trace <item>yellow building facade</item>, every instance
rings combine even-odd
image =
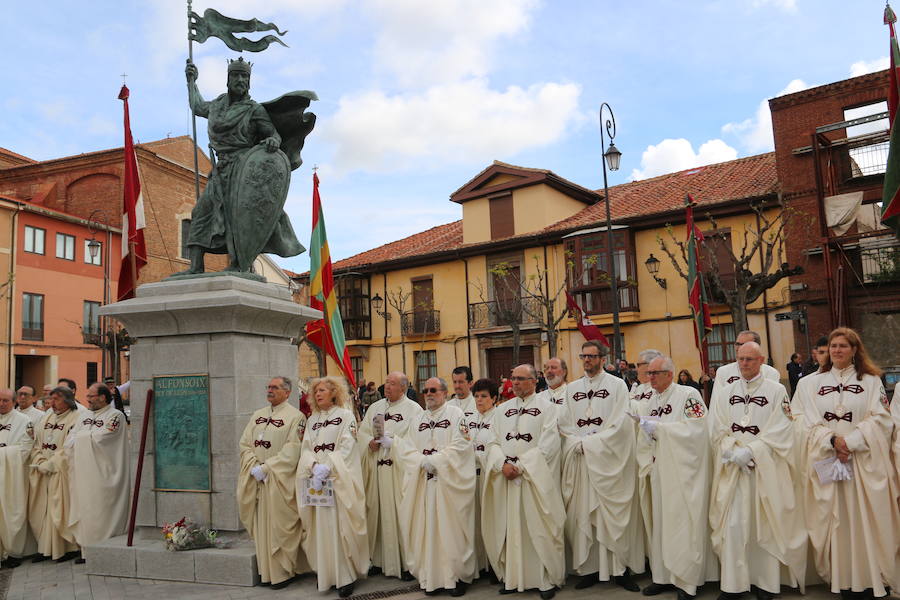
[[[469,364],[476,378],[506,376],[514,363],[532,362],[539,367],[553,354],[567,360],[570,380],[581,376],[580,348],[584,338],[566,312],[565,289],[569,290],[592,320],[611,339],[613,327],[607,261],[605,207],[602,193],[583,188],[546,170],[532,169],[495,162],[450,196],[461,205],[463,218],[334,263],[335,282],[356,379],[382,383],[387,372],[406,371],[417,390],[427,378],[436,375],[449,379],[453,367]],[[694,216],[701,230],[720,237],[739,256],[747,229],[752,237],[759,224],[749,202],[768,202],[770,214],[778,213],[773,154],[766,154],[613,187],[609,192],[613,217],[614,257],[619,284],[621,343],[626,361],[636,363],[638,352],[651,347],[672,356],[678,369],[687,368],[697,380],[700,374],[700,355],[695,345],[686,284],[661,249],[659,240],[685,239],[683,198],[691,192],[698,203]],[[785,278],[748,307],[749,326],[763,337],[763,349],[782,373],[794,348],[790,321],[775,321],[775,314],[788,309],[789,282]],[[708,353],[714,366],[734,360],[734,329],[727,306],[711,305],[714,328]],[[644,265],[651,255],[660,261],[655,278]],[[314,365],[310,351],[301,346],[301,365]],[[562,317],[554,329],[547,324],[548,300],[552,300],[552,322]],[[327,373],[340,373],[336,364],[328,359]],[[555,354],[550,347],[551,329],[557,337]],[[519,336],[518,355],[514,360],[515,329]],[[706,215],[715,217],[715,229]]]

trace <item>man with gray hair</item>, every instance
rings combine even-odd
[[[544,362],[543,371],[548,387],[537,395],[558,406],[563,406],[565,402],[566,398],[568,368],[566,362],[561,358],[557,357],[553,357]]]
[[[564,534],[565,512],[559,488],[560,441],[557,423],[557,406],[536,396],[537,373],[532,365],[524,364],[514,368],[510,377],[515,397],[499,406],[493,422],[494,440],[486,445],[483,463],[484,489],[482,493],[482,530],[486,552],[498,578],[503,581],[501,595],[538,588],[542,600],[550,600],[565,580]]]
[[[27,473],[28,457],[34,442],[34,429],[31,421],[25,414],[15,410],[12,389],[0,389],[0,563],[9,568],[21,565],[19,558],[24,554],[28,536],[28,523],[26,518],[28,494],[28,485]]]
[[[675,367],[670,357],[658,356],[649,363],[647,372],[653,392],[651,398],[638,406],[639,431],[637,437],[638,483],[643,517],[648,543],[652,583],[644,588],[643,595],[653,596],[676,587],[679,600],[691,599],[703,583],[718,578],[717,563],[711,551],[708,512],[710,481],[710,452],[706,409],[700,394],[695,388],[674,383]]]
[[[31,421],[32,425],[36,425],[39,420],[44,417],[44,412],[35,407],[36,398],[35,397],[35,391],[33,387],[29,385],[23,385],[16,391],[16,402],[18,411],[25,415]]]
[[[79,554],[73,531],[69,524],[72,516],[68,454],[64,448],[86,412],[76,401],[74,393],[69,387],[62,385],[53,389],[49,395],[50,409],[35,429],[35,443],[31,456],[29,481],[28,520],[38,544],[38,555],[33,562],[38,562],[51,558],[60,562],[74,558]]]
[[[423,590],[430,595],[441,589],[448,590],[453,597],[462,596],[476,574],[475,535],[475,492],[476,480],[474,448],[463,408],[447,403],[447,384],[442,378],[432,377],[426,381],[423,389],[426,408],[417,420],[412,422],[407,436],[396,440],[404,471],[406,484],[400,508],[401,526],[408,550],[407,563]]]
[[[409,385],[408,377],[402,372],[392,372],[387,376],[384,386],[385,397],[373,403],[366,412],[358,433],[358,441],[362,454],[362,467],[366,496],[369,547],[372,564],[370,574],[383,574],[409,581],[413,578],[406,569],[409,562],[405,542],[400,530],[398,511],[403,490],[404,476],[394,442],[394,438],[406,436],[412,424],[418,423],[423,411],[420,405],[406,396],[406,391]]]
[[[283,376],[276,376],[269,381],[266,388],[267,405],[253,413],[239,440],[240,466],[236,492],[240,519],[255,543],[257,568],[263,584],[270,584],[273,590],[288,586],[296,575],[310,570],[300,545],[302,530],[296,497],[296,474],[302,441],[305,434],[306,417],[287,401],[293,387],[291,380]]]
[[[630,391],[630,399],[632,403],[644,402],[648,400],[652,397],[652,389],[647,371],[650,361],[662,355],[660,351],[653,349],[645,349],[638,354],[638,361],[636,365],[637,381]]]
[[[729,385],[739,380],[741,376],[740,368],[737,359],[736,361],[721,366],[717,369],[709,404],[710,415],[714,415],[717,407],[718,398],[724,394],[724,389]],[[760,335],[756,332],[751,330],[745,330],[738,333],[734,343],[736,357],[738,349],[745,343],[754,342],[761,346],[762,344]],[[761,367],[761,373],[764,378],[780,383],[780,375],[778,370],[764,362]]]

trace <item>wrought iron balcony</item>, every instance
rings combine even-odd
[[[416,311],[406,312],[401,315],[401,327],[402,335],[406,336],[413,335],[426,335],[435,334],[440,332],[440,311],[432,310],[420,310]]]
[[[509,326],[516,322],[520,325],[539,324],[541,319],[533,315],[540,315],[541,306],[539,302],[531,297],[526,299],[513,299],[498,301],[492,301],[469,304],[469,320],[471,329],[480,329],[503,326]]]
[[[863,282],[867,284],[892,283],[900,282],[900,244],[892,235],[889,239],[867,240],[861,241],[859,253]]]

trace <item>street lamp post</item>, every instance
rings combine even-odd
[[[93,262],[98,256],[104,245],[95,239],[95,234],[99,232],[102,227],[106,232],[105,253],[101,259],[103,271],[103,284],[102,305],[108,304],[110,300],[109,289],[109,270],[110,234],[108,221],[106,213],[101,209],[95,209],[88,218],[88,228],[92,238],[88,242],[88,251]],[[101,372],[100,376],[101,382],[107,375],[107,321],[106,317],[101,316],[97,319],[100,336],[101,360]],[[117,377],[117,366],[114,362],[112,366],[113,377]],[[118,352],[116,348],[116,363],[118,356]]]
[[[615,146],[613,141],[616,134],[616,127],[613,113],[610,106],[605,102],[601,106],[599,111],[601,142],[601,147],[604,151],[602,164],[603,170],[604,196],[606,213],[608,274],[610,278],[612,300],[613,326],[614,330],[611,351],[614,363],[619,359],[620,345],[619,299],[618,294],[617,276],[614,259],[613,236],[607,176],[607,163],[611,171],[619,170],[621,153]],[[605,147],[604,128],[609,137],[610,143],[608,148]],[[603,118],[604,107],[608,112],[609,117],[604,123]]]

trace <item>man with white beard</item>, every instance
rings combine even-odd
[[[0,564],[8,568],[14,568],[21,564],[20,557],[24,554],[28,531],[27,511],[28,499],[28,458],[34,442],[34,429],[32,423],[25,414],[13,409],[14,403],[12,389],[0,389],[0,501]]]
[[[561,429],[564,435],[563,448],[562,488],[566,514],[565,530],[571,568],[582,577],[574,587],[582,589],[610,579],[628,591],[639,591],[628,570],[643,573],[645,558],[637,489],[634,425],[628,416],[630,405],[626,384],[622,379],[605,371],[604,366],[609,349],[593,339],[582,345],[584,376],[568,385],[565,404],[561,408]]]
[[[403,470],[398,463],[398,454],[393,439],[407,435],[411,424],[418,423],[423,409],[405,395],[409,385],[407,376],[401,372],[393,372],[387,376],[384,386],[385,397],[373,403],[367,411],[358,432],[358,440],[362,453],[362,466],[366,497],[366,510],[368,521],[368,536],[372,566],[368,574],[374,575],[382,573],[408,581],[414,578],[405,568],[408,562],[407,551],[401,535],[398,512],[404,483]]]
[[[461,409],[466,417],[470,417],[476,413],[475,399],[471,391],[471,387],[473,383],[473,375],[469,366],[458,366],[453,369],[451,377],[455,393],[454,397],[447,401],[448,405],[457,407]]]
[[[443,379],[435,377],[426,381],[424,390],[426,409],[417,421],[413,421],[406,437],[396,439],[403,467],[406,472],[405,487],[400,509],[401,527],[406,543],[408,569],[418,580],[427,595],[433,595],[443,588],[455,597],[462,596],[476,574],[475,537],[475,491],[476,481],[474,449],[463,410],[447,403],[447,386]]]
[[[641,591],[645,596],[652,596],[677,587],[679,600],[687,600],[694,597],[699,586],[718,577],[716,561],[710,546],[708,507],[709,493],[710,451],[706,409],[698,389],[674,383],[675,366],[670,358],[661,355],[650,362],[648,372],[653,393],[651,398],[640,406],[639,419],[640,431],[637,437],[637,454],[642,514],[647,536],[652,582]]]
[[[638,354],[639,359],[636,365],[637,382],[632,387],[629,393],[632,403],[639,402],[644,402],[648,400],[652,397],[653,390],[647,373],[650,361],[662,355],[662,353],[654,349],[647,349],[642,351]]]
[[[720,600],[736,600],[755,585],[757,600],[770,600],[779,593],[782,582],[802,590],[806,566],[807,536],[798,500],[794,493],[792,466],[794,431],[789,398],[784,386],[763,377],[760,368],[764,360],[759,345],[752,341],[742,344],[737,353],[742,378],[724,388],[724,397],[712,425],[713,475],[709,514],[713,547],[721,562]]]
[[[560,438],[557,427],[557,408],[534,394],[538,376],[533,366],[525,364],[513,368],[511,379],[515,397],[499,406],[493,422],[494,438],[486,447],[482,476],[486,477],[482,508],[482,529],[485,548],[496,575],[504,584],[501,595],[538,588],[542,600],[550,600],[565,580],[564,537],[565,512],[559,488]]]
[[[567,365],[564,360],[558,357],[552,357],[543,365],[543,372],[549,388],[539,393],[537,397],[545,399],[558,406],[563,406],[565,402],[566,396],[567,385],[566,381],[568,373]]]

